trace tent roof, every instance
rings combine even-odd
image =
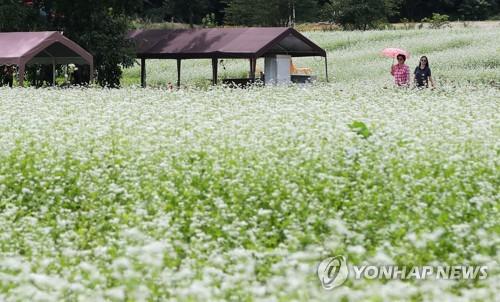
[[[50,64],[55,61],[56,64],[65,64],[72,63],[93,65],[93,56],[77,44],[64,36],[58,32],[5,32],[0,34],[0,64],[14,64],[18,65],[41,64]]]
[[[293,56],[326,56],[326,52],[320,47],[294,29],[290,28],[278,28],[225,28],[203,29],[147,30],[139,30],[131,31],[127,36],[136,43],[136,53],[138,58],[164,58],[179,59],[202,58],[253,58],[276,54],[287,54]]]

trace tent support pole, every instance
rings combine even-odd
[[[327,57],[326,54],[324,58],[325,60],[325,70],[326,82],[329,82],[328,72],[328,68]]]
[[[258,59],[254,58],[250,58],[250,78],[253,80],[255,80],[256,76],[256,60]]]
[[[53,81],[52,86],[56,87],[56,61],[55,56],[50,53],[50,52],[46,49],[42,51],[49,55],[52,59],[52,79]]]
[[[94,78],[94,70],[93,61],[89,66],[89,85],[91,85]]]
[[[52,79],[53,81],[52,86],[56,87],[56,66],[54,57],[53,56],[52,63],[52,73],[53,71]]]
[[[24,80],[25,66],[23,62],[22,64],[18,65],[19,69],[19,73],[18,78],[19,84],[18,82],[19,87],[24,87]]]
[[[181,59],[177,59],[177,87],[180,88],[181,82],[180,83],[181,75]]]
[[[141,86],[142,88],[146,88],[146,59],[142,58],[141,58]]]
[[[253,61],[253,78],[255,81],[256,75],[256,70],[257,58],[254,58]]]
[[[252,58],[250,58],[249,61],[250,66],[249,77],[252,78],[253,64]]]
[[[212,61],[212,73],[213,73],[212,77],[213,77],[212,81],[212,85],[217,85],[218,67],[218,60],[217,58],[213,58]]]

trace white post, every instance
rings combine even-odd
[[[289,84],[291,81],[290,70],[290,66],[291,56],[287,55],[277,55],[270,57],[265,57],[265,85]]]

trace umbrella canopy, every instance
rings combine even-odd
[[[398,48],[386,48],[382,51],[382,55],[383,55],[390,58],[395,58],[400,54],[404,55],[407,58],[405,59],[409,59],[410,58],[410,54],[408,51]]]

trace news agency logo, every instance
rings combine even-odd
[[[352,266],[348,265],[347,260],[344,256],[335,256],[327,258],[320,262],[317,268],[317,274],[323,288],[327,290],[331,290],[344,284],[351,274],[355,280],[365,279],[374,280],[372,279],[395,280],[422,280],[426,279],[443,280],[483,280],[487,278],[488,274],[488,266],[482,266],[461,265],[449,266],[417,266],[395,265],[368,265]]]
[[[325,259],[319,263],[317,271],[320,281],[324,289],[329,290],[333,289],[342,285],[347,279],[349,275],[349,270],[347,266],[346,258],[343,256],[336,256]]]

